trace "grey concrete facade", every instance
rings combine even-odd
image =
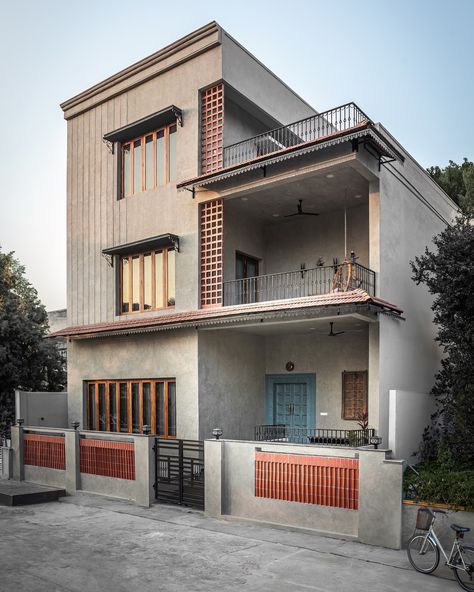
[[[385,315],[325,312],[298,323],[281,319],[264,326],[257,322],[225,329],[216,326],[149,332],[135,330],[94,339],[70,337],[68,359],[69,420],[85,420],[84,385],[87,380],[176,378],[178,438],[206,438],[214,427],[223,427],[227,437],[250,439],[255,425],[265,422],[265,376],[285,372],[285,362],[292,360],[300,372],[316,375],[316,418],[314,428],[354,429],[358,425],[341,417],[341,374],[343,370],[368,370],[369,382],[369,422],[389,442],[389,390],[428,392],[441,357],[433,338],[431,300],[426,291],[412,283],[409,263],[454,216],[454,204],[380,124],[376,126],[382,138],[398,151],[400,160],[382,166],[366,149],[355,149],[350,142],[338,142],[316,151],[273,163],[262,172],[261,167],[191,191],[179,191],[175,184],[200,175],[200,91],[217,83],[224,83],[224,145],[230,144],[318,113],[216,24],[211,23],[62,104],[68,127],[68,323],[73,327],[119,322],[193,312],[200,309],[200,204],[220,197],[224,202],[223,281],[236,279],[236,251],[258,258],[260,275],[314,268],[321,260],[328,267],[355,251],[358,262],[376,272],[375,295],[403,309],[406,322]],[[172,105],[183,111],[183,125],[177,127],[177,182],[118,200],[119,144],[113,154],[103,141],[103,135]],[[117,270],[102,257],[103,249],[169,233],[179,236],[180,247],[176,257],[176,303],[172,309],[119,316],[117,301]],[[324,337],[331,320],[346,331],[336,342]],[[287,218],[301,198],[305,209],[320,216]]]

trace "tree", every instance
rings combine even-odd
[[[48,331],[48,318],[44,307],[40,302],[36,291],[26,279],[24,267],[13,257],[13,253],[5,253],[0,250],[0,437],[5,436],[14,418],[14,390],[51,391],[63,390],[66,379],[63,360],[58,353],[54,342],[45,338]]]
[[[432,393],[437,397],[438,411],[432,425],[425,433],[423,450],[425,459],[436,455],[440,444],[450,452],[456,461],[470,463],[474,457],[474,259],[474,214],[467,213],[458,217],[453,225],[448,227],[433,239],[437,252],[430,252],[427,247],[424,254],[411,263],[414,281],[418,284],[423,283],[434,296],[432,308],[434,312],[434,322],[438,327],[437,340],[442,347],[445,355],[440,371],[436,376]]]
[[[460,166],[453,161],[449,160],[449,165],[443,169],[438,166],[433,166],[427,169],[428,172],[432,177],[465,213],[474,212],[474,163],[465,158]]]

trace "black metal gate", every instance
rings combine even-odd
[[[155,497],[158,502],[184,505],[204,510],[204,441],[155,438]]]

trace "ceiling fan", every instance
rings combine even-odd
[[[334,322],[330,322],[330,331],[329,333],[321,332],[317,332],[318,334],[323,335],[330,337],[334,337],[343,334],[347,332],[351,333],[354,332],[359,332],[362,330],[360,329],[349,329],[346,331],[334,331]]]
[[[318,213],[308,212],[303,211],[302,204],[303,200],[299,198],[299,201],[297,205],[297,212],[296,212],[292,214],[285,215],[284,217],[291,217],[299,215],[309,215],[316,216],[320,215]]]

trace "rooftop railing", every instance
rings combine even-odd
[[[241,164],[259,157],[274,153],[312,141],[332,136],[342,132],[346,132],[371,120],[356,104],[351,102],[285,126],[273,129],[237,143],[224,147],[224,167]]]
[[[346,262],[341,264],[332,266],[322,266],[314,268],[272,274],[227,281],[223,283],[224,306],[253,303],[304,297],[358,289],[362,289],[371,296],[375,296],[375,272],[358,263],[352,262]]]

